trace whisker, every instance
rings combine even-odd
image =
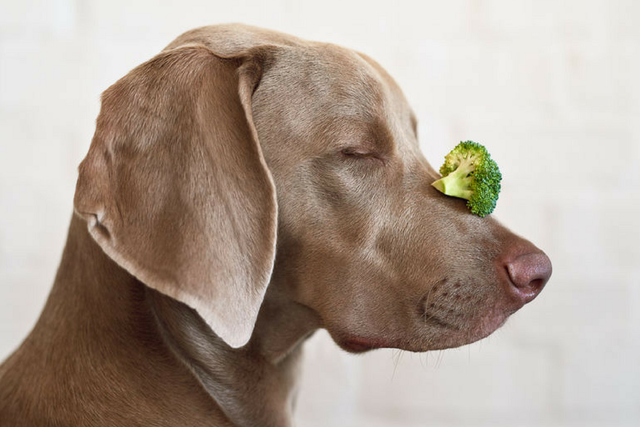
[[[399,350],[397,361],[394,367],[393,373],[392,376],[392,382],[395,375],[396,371],[400,361],[404,353],[404,350]]]
[[[439,352],[436,364],[436,369],[439,369],[441,365],[442,361],[444,357],[444,351],[440,350],[439,350]]]
[[[393,382],[397,368],[400,359],[401,353],[402,355],[402,350],[393,350],[392,354],[392,358],[394,361],[394,368],[392,374],[391,381]],[[397,355],[396,356],[394,359],[393,355]]]

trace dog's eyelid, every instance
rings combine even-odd
[[[358,159],[369,160],[373,160],[382,163],[383,165],[386,164],[385,160],[382,155],[377,152],[370,149],[365,148],[361,147],[348,147],[340,150],[340,154],[346,157]]]
[[[366,140],[354,142],[353,141],[349,144],[344,144],[339,150],[344,154],[358,156],[376,156],[381,157],[382,155],[379,148],[381,148],[377,142]]]
[[[371,150],[365,148],[357,147],[348,147],[350,148],[345,148],[341,150],[341,153],[348,156],[362,157],[373,156],[376,154]]]

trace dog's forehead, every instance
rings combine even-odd
[[[292,135],[305,136],[310,133],[325,134],[325,143],[351,138],[368,138],[367,132],[397,137],[381,137],[376,139],[390,144],[406,137],[407,133],[413,133],[414,123],[413,114],[400,88],[383,68],[367,56],[350,49],[331,44],[311,42],[307,44],[288,47],[281,51],[274,67],[268,72],[269,76],[264,79],[262,93],[268,93],[270,112],[279,116],[281,121],[284,117],[291,118],[279,129],[290,130]]]
[[[305,75],[315,87],[314,89],[325,99],[328,107],[332,106],[340,116],[353,116],[361,118],[368,118],[380,112],[374,110],[384,107],[384,103],[391,97],[395,97],[397,85],[391,79],[387,80],[379,71],[365,56],[353,50],[332,44],[322,43],[312,43],[309,48],[304,50],[304,59],[300,66],[306,70]]]

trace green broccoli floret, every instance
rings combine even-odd
[[[435,188],[446,195],[466,199],[469,210],[480,217],[484,217],[492,212],[495,208],[501,187],[500,183],[502,176],[497,165],[483,145],[472,141],[464,141],[457,145],[450,153],[445,156],[445,161],[440,170],[442,178],[432,183]]]

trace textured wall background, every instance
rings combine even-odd
[[[489,339],[462,349],[421,355],[383,350],[357,357],[341,352],[322,331],[307,344],[307,362],[297,418],[300,426],[374,427],[405,426],[640,426],[640,116],[640,2],[633,0],[605,0],[347,1],[306,2],[291,0],[247,1],[160,1],[0,0],[0,360],[13,350],[33,326],[48,294],[65,240],[78,164],[89,146],[99,106],[99,94],[133,67],[151,57],[182,31],[205,24],[239,21],[356,48],[376,58],[400,82],[419,118],[422,149],[437,168],[443,155],[462,138],[485,142],[505,174],[503,191],[495,216],[545,250],[554,262],[554,276],[541,296]]]

